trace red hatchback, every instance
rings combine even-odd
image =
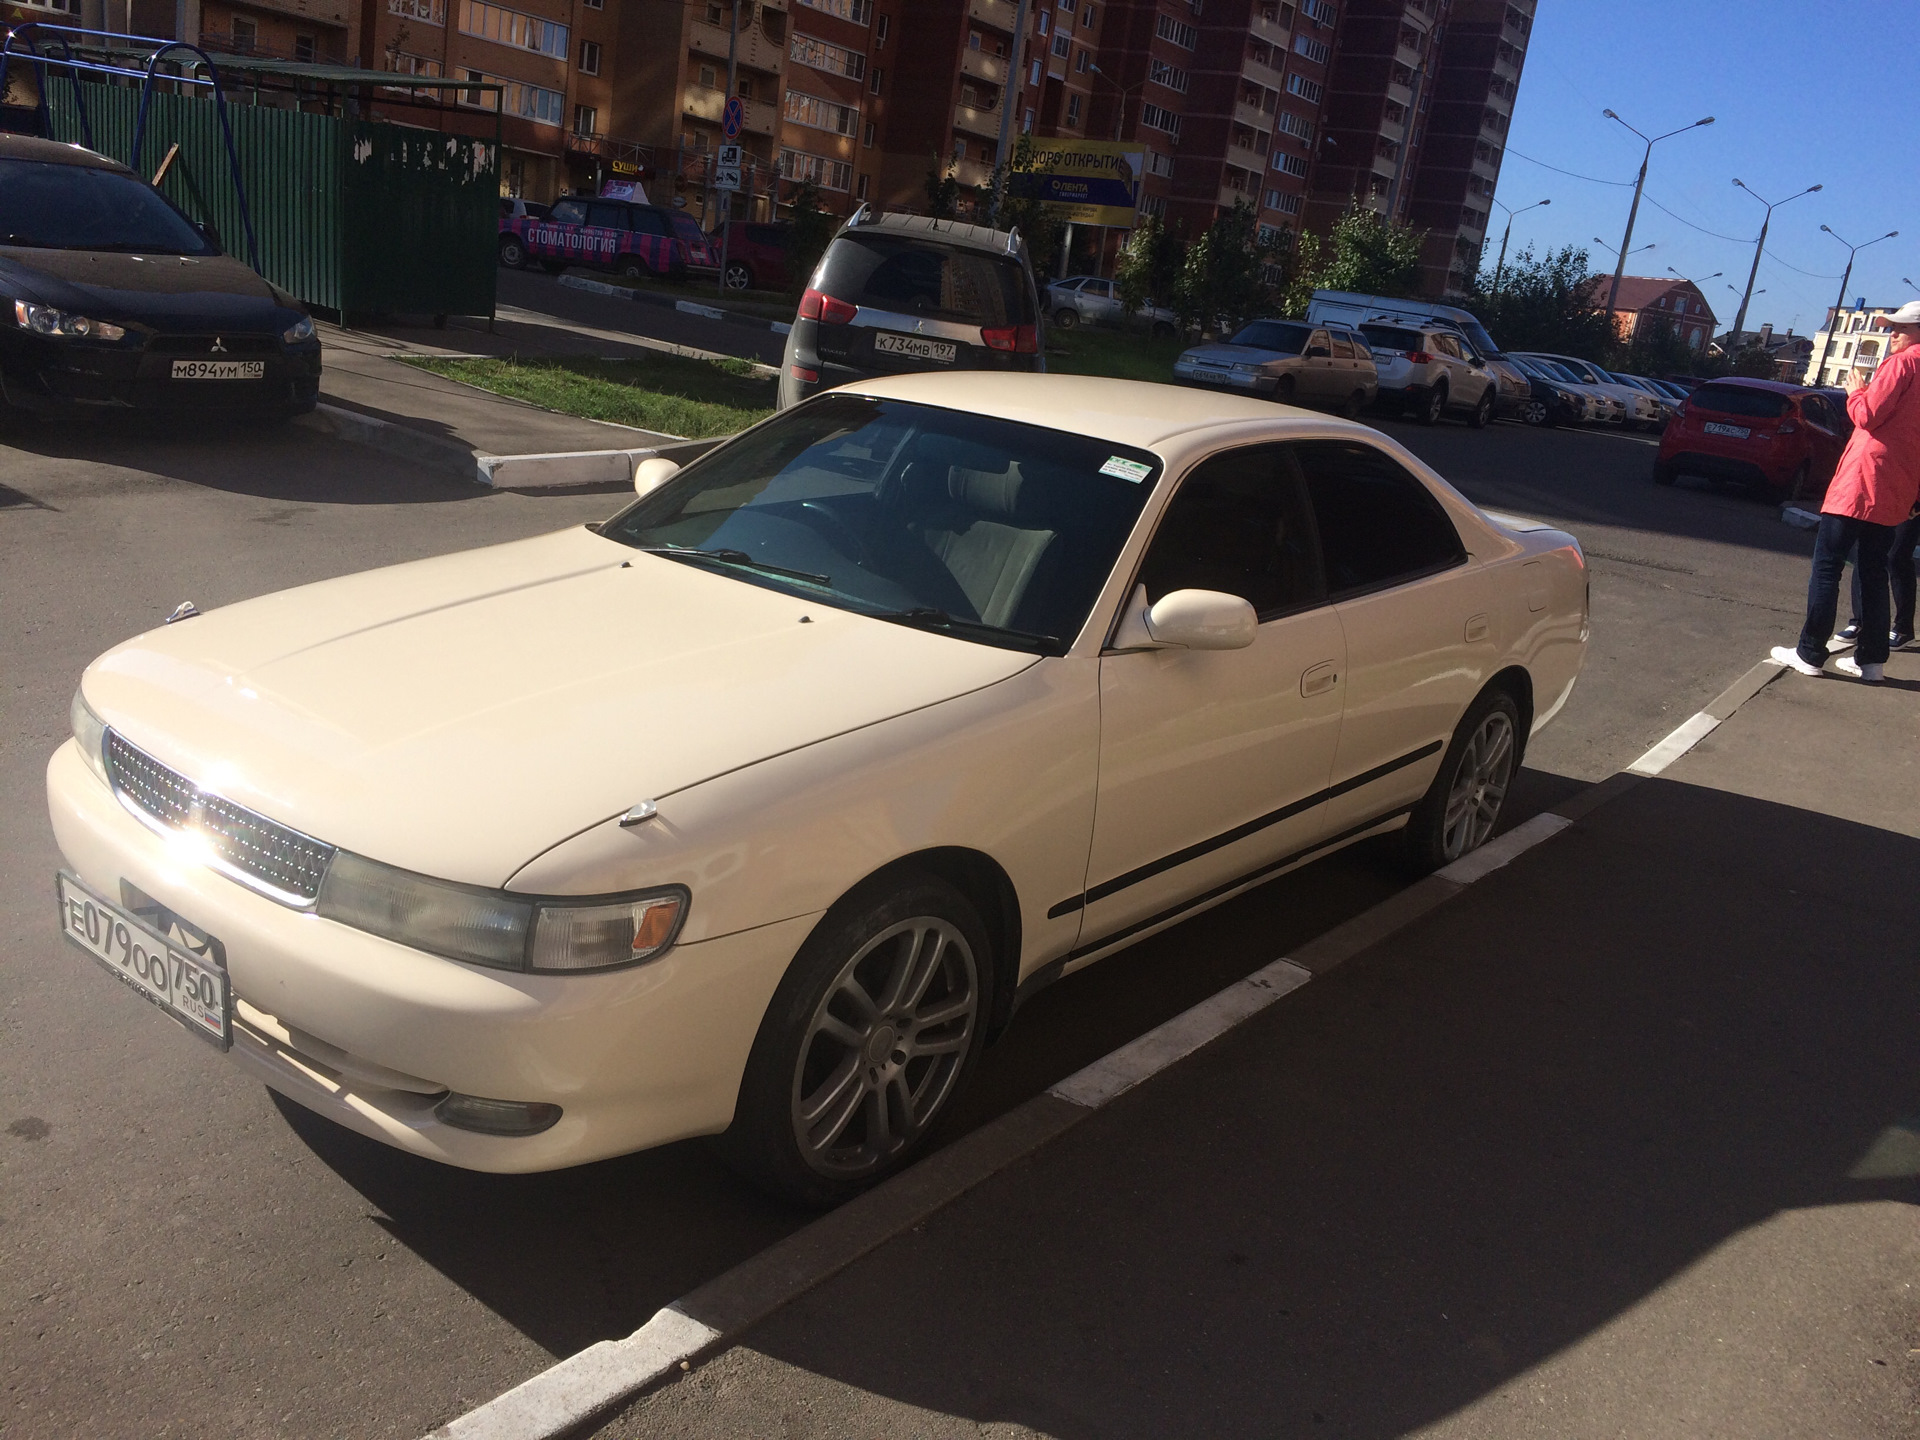
[[[1765,380],[1729,377],[1703,383],[1693,390],[1664,433],[1654,469],[1656,483],[1671,484],[1680,473],[1734,481],[1753,486],[1778,499],[1821,499],[1832,476],[1851,429],[1843,408],[1828,395],[1809,387]]]

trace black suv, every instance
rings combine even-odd
[[[898,213],[872,217],[864,205],[835,236],[805,290],[788,339],[779,384],[779,407],[787,408],[822,390],[859,380],[898,373],[949,369],[1043,371],[1038,295],[1026,249],[1016,232]]]

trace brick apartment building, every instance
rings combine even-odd
[[[1641,328],[1664,320],[1688,347],[1701,352],[1713,338],[1716,319],[1705,296],[1694,282],[1672,277],[1665,278],[1623,275],[1615,298],[1614,319],[1616,332],[1623,341],[1630,341]],[[1585,293],[1589,302],[1603,309],[1612,290],[1612,275],[1596,276]]]

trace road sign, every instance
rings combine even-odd
[[[717,148],[711,183],[713,188],[726,191],[738,191],[741,187],[742,147],[737,144],[726,144]]]
[[[739,96],[728,97],[723,110],[722,127],[725,138],[730,141],[737,139],[744,124],[744,105]]]

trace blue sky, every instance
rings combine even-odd
[[[1657,247],[1629,258],[1626,273],[1665,276],[1669,265],[1689,278],[1725,272],[1700,284],[1724,329],[1731,326],[1749,270],[1765,207],[1731,183],[1736,176],[1771,201],[1820,182],[1825,188],[1776,209],[1746,324],[1813,333],[1834,301],[1848,252],[1819,225],[1826,223],[1855,245],[1896,229],[1902,235],[1860,251],[1845,300],[1891,305],[1920,298],[1901,278],[1920,280],[1920,110],[1911,82],[1876,78],[1871,68],[1881,62],[1909,67],[1920,53],[1920,0],[1831,0],[1823,6],[1780,0],[1540,0],[1496,198],[1515,209],[1547,197],[1551,205],[1522,214],[1514,221],[1512,251],[1531,241],[1539,251],[1571,243],[1589,250],[1593,270],[1612,273],[1614,254],[1592,241],[1620,242],[1644,143],[1600,113],[1608,107],[1651,137],[1713,114],[1717,123],[1663,140],[1654,149],[1644,193],[1666,210],[1642,200],[1632,245]],[[1496,253],[1507,214],[1494,207],[1488,257]],[[1625,184],[1592,183],[1544,166]]]

